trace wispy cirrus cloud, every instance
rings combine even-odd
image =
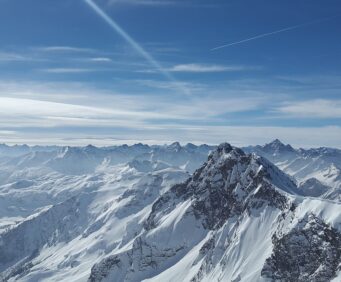
[[[103,71],[103,69],[87,68],[49,68],[45,69],[40,69],[40,71],[53,74],[60,74],[85,73],[92,72]]]
[[[249,111],[259,107],[262,102],[254,98],[232,98],[226,97],[216,101],[210,97],[190,97],[183,99],[181,104],[171,101],[168,96],[156,95],[126,95],[90,88],[86,88],[82,85],[74,85],[70,87],[57,84],[53,85],[27,84],[22,83],[18,84],[0,84],[0,106],[0,126],[5,126],[10,124],[14,127],[28,127],[36,126],[40,127],[71,126],[87,127],[96,125],[101,127],[118,125],[138,128],[142,126],[153,126],[163,121],[181,120],[185,122],[198,121],[205,119],[211,120],[222,114],[228,113]],[[96,93],[96,95],[89,95],[89,93]]]
[[[94,105],[94,106],[78,104],[74,102],[57,102],[46,100],[32,99],[17,97],[0,97],[0,118],[1,116],[0,126],[6,126],[9,122],[13,128],[35,127],[46,128],[60,126],[72,126],[85,127],[98,126],[102,127],[115,126],[134,128],[142,125],[143,119],[150,119],[171,118],[167,113],[160,113],[152,111],[139,110],[129,107],[125,107],[107,108],[102,105]]]
[[[17,53],[9,52],[0,52],[0,62],[5,62],[22,61],[27,61],[31,60],[31,57],[25,56],[21,54]]]
[[[163,144],[178,141],[182,143],[190,142],[200,144],[206,143],[211,144],[218,144],[226,141],[236,146],[243,146],[261,144],[267,143],[275,138],[280,138],[283,142],[292,144],[295,147],[315,147],[322,146],[336,147],[340,148],[339,142],[341,133],[341,127],[337,126],[309,127],[291,127],[271,126],[267,127],[263,126],[194,126],[186,125],[170,124],[166,126],[153,126],[149,127],[145,125],[141,128],[129,128],[122,132],[117,132],[117,128],[110,133],[111,134],[102,132],[94,134],[90,132],[82,132],[75,130],[71,133],[59,134],[48,129],[37,132],[23,133],[19,131],[12,131],[16,134],[0,134],[0,138],[4,142],[12,144],[21,144],[26,143],[34,145],[38,144],[63,145],[72,145],[76,146],[92,144],[100,146],[108,146],[116,144],[135,144],[140,142],[150,144]]]
[[[34,47],[33,49],[37,51],[46,52],[64,52],[81,53],[92,53],[97,51],[95,49],[79,47],[69,46],[45,46],[43,47]]]
[[[37,47],[21,48],[20,50],[14,49],[4,50],[0,50],[0,63],[18,62],[19,63],[49,63],[65,61],[76,60],[91,63],[91,62],[96,63],[112,62],[112,60],[106,52],[99,50],[87,48],[82,48],[67,46],[47,46],[45,47]],[[76,55],[81,58],[77,59]],[[110,54],[113,55],[118,55],[116,54]]]
[[[134,82],[146,87],[157,89],[173,91],[177,91],[180,88],[188,89],[190,94],[191,93],[201,91],[204,89],[206,89],[204,84],[199,83],[195,82],[190,82],[180,81],[174,82],[170,81],[146,79],[139,79],[134,81]]]
[[[4,141],[14,143],[30,142],[34,144],[48,143],[80,145],[90,143],[106,145],[113,144],[113,139],[117,139],[117,143],[122,143],[129,139],[133,142],[151,142],[160,143],[176,140],[183,142],[214,143],[229,141],[236,145],[246,145],[252,143],[264,143],[276,137],[299,146],[319,146],[323,145],[338,146],[341,130],[340,126],[301,126],[297,127],[293,124],[284,126],[265,125],[261,123],[250,124],[250,118],[246,113],[261,111],[270,120],[280,112],[277,108],[291,105],[273,101],[273,88],[267,95],[262,90],[258,95],[253,91],[248,91],[235,85],[226,86],[221,89],[216,89],[212,92],[206,91],[210,87],[203,85],[197,85],[198,89],[193,96],[182,97],[181,102],[174,99],[174,95],[160,95],[161,92],[150,93],[149,89],[142,93],[125,93],[115,92],[111,89],[100,89],[85,83],[60,83],[14,82],[0,82],[0,137]],[[297,109],[283,109],[282,113],[284,118],[293,113],[301,112],[304,106],[313,104],[316,112],[318,100],[313,103],[293,100],[292,105],[297,104],[301,106]],[[245,124],[236,122],[240,116],[244,114],[249,121]],[[337,106],[332,109],[330,116],[340,116]],[[269,102],[273,112],[264,112],[264,105]],[[331,111],[331,102],[327,102],[328,108],[322,112]],[[311,109],[302,118],[311,116],[313,110]],[[163,87],[171,87],[168,82]],[[276,104],[281,106],[272,108]],[[339,100],[336,105],[341,105]]]
[[[341,118],[341,100],[316,99],[315,100],[297,101],[287,102],[275,109],[275,112],[286,115],[290,117],[318,118]]]
[[[48,59],[43,57],[37,56],[37,55],[30,52],[24,51],[15,51],[17,50],[11,51],[4,51],[0,50],[0,62],[7,63],[15,62],[24,63],[42,62],[46,62],[47,60]]]
[[[205,64],[197,64],[194,63],[190,64],[182,64],[176,65],[168,69],[171,72],[179,72],[200,73],[221,72],[235,72],[242,71],[255,70],[260,69],[259,67],[255,67],[239,65],[227,65]]]
[[[8,135],[6,136],[11,135],[12,135],[12,136],[16,134],[18,132],[11,130],[12,131],[6,130],[0,130],[0,136],[3,135]]]
[[[101,63],[108,63],[112,62],[112,59],[111,59],[107,57],[96,57],[88,59],[90,62]]]
[[[255,71],[262,70],[262,67],[258,66],[236,65],[229,65],[209,64],[205,64],[191,63],[189,64],[179,64],[163,69],[168,72],[177,73],[208,73],[231,72]],[[145,69],[143,70],[139,70],[136,72],[147,73],[155,73],[155,70],[149,69]]]

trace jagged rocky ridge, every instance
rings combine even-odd
[[[262,276],[269,278],[273,281],[280,281],[289,282],[294,280],[299,282],[312,281],[330,281],[340,269],[341,257],[341,234],[335,229],[325,223],[313,214],[309,214],[301,220],[286,234],[282,236],[273,235],[273,251],[271,257],[268,258],[262,270]]]
[[[189,144],[182,146],[177,142],[171,143],[173,144],[160,146],[156,145],[150,146],[142,144],[136,144],[131,146],[125,145],[99,148],[91,145],[84,147],[61,147],[53,146],[49,147],[39,146],[30,147],[26,145],[18,146],[14,146],[0,145],[0,168],[7,173],[2,176],[0,172],[0,185],[11,180],[11,174],[21,170],[44,167],[45,169],[67,175],[80,175],[92,173],[101,166],[109,164],[113,165],[136,161],[162,162],[170,166],[180,167],[188,171],[192,172],[200,166],[206,159],[209,152],[216,147],[205,145],[197,146],[193,144]]]
[[[290,192],[298,192],[294,183],[289,180],[285,179],[285,183],[280,182],[278,178],[283,178],[284,174],[274,167],[266,160],[251,154],[247,155],[241,149],[233,148],[228,144],[223,144],[218,147],[216,151],[209,156],[208,161],[199,169],[185,183],[176,185],[168,192],[159,198],[153,206],[152,212],[146,223],[147,230],[157,225],[157,221],[158,211],[173,205],[172,201],[184,201],[191,200],[191,205],[195,218],[203,218],[203,227],[212,230],[216,229],[222,226],[229,217],[241,215],[243,212],[248,211],[253,208],[260,208],[264,205],[270,205],[280,209],[284,209],[287,203],[286,198],[275,189],[271,181],[277,182],[278,186]],[[271,167],[272,171],[265,169]]]
[[[122,244],[129,243],[142,228],[139,222],[141,218],[150,211],[151,205],[155,199],[177,181],[184,179],[189,175],[181,169],[169,167],[141,172],[127,164],[109,167],[105,174],[101,172],[91,176],[85,176],[86,183],[93,182],[94,184],[87,187],[82,187],[77,195],[52,206],[47,207],[22,221],[0,231],[0,281],[14,281],[18,279],[24,281],[40,281],[43,268],[48,278],[63,281],[77,280],[86,281],[94,261],[117,248]]]
[[[170,145],[150,146],[141,144],[106,147],[99,148],[90,145],[85,147],[61,147],[53,146],[49,147],[39,146],[30,147],[25,145],[21,146],[14,146],[0,145],[0,231],[10,225],[16,224],[25,218],[37,212],[42,208],[62,202],[84,191],[90,191],[98,189],[112,181],[108,177],[117,167],[127,165],[138,174],[147,174],[153,171],[160,171],[166,169],[181,170],[185,173],[192,172],[206,160],[209,152],[213,147],[202,145],[198,146],[191,144],[183,146],[176,142]]]
[[[215,146],[202,145],[198,146],[190,143],[182,147],[177,141],[172,144],[161,146],[156,145],[150,146],[142,144],[114,146],[101,148],[92,146],[80,147],[34,146],[21,145],[9,146],[0,143],[0,184],[11,182],[11,175],[23,170],[42,166],[46,169],[69,175],[80,175],[92,173],[101,166],[109,164],[111,165],[129,162],[142,161],[158,162],[179,167],[193,173],[205,160],[209,151],[213,150]],[[341,201],[341,150],[331,148],[297,149],[288,144],[284,144],[277,139],[272,142],[263,146],[250,146],[243,149],[247,152],[253,152],[268,159],[294,178],[306,196],[318,197]],[[74,167],[74,163],[79,164]]]
[[[283,260],[288,261],[290,267],[300,264],[305,266],[293,271],[302,278],[317,277],[318,281],[337,281],[339,257],[330,250],[339,248],[336,240],[330,241],[329,228],[336,239],[340,231],[340,203],[309,198],[296,185],[294,180],[264,158],[244,152],[227,144],[223,144],[210,154],[206,162],[190,178],[185,171],[184,161],[189,156],[193,161],[199,147],[189,146],[185,149],[175,142],[170,146],[153,151],[153,155],[141,153],[151,147],[140,145],[118,149],[125,154],[127,162],[120,164],[107,160],[84,174],[70,174],[43,169],[38,165],[32,170],[25,161],[32,161],[31,157],[24,158],[23,171],[17,172],[17,177],[27,176],[22,180],[5,185],[0,191],[6,200],[0,209],[9,215],[14,214],[10,207],[9,195],[25,196],[20,198],[22,206],[28,207],[26,211],[17,211],[24,215],[30,212],[29,207],[24,205],[33,199],[44,208],[34,209],[34,215],[23,219],[0,230],[0,253],[5,254],[0,262],[0,277],[6,281],[40,281],[46,279],[53,281],[257,281],[268,281],[277,277],[285,282],[296,278],[278,264]],[[109,156],[103,150],[92,146],[82,148],[67,148],[57,152],[60,163],[76,159],[86,162],[96,156],[101,159]],[[306,242],[318,242],[310,250],[308,244],[295,247],[296,236],[306,235]],[[53,152],[29,153],[39,165],[46,154],[55,156]],[[311,218],[316,218],[316,232],[305,232],[314,222]],[[322,262],[317,270],[316,254],[322,254]],[[301,251],[308,254],[303,260],[295,254]],[[193,153],[181,158],[182,150]],[[292,244],[292,254],[283,251]],[[37,174],[38,178],[30,177]]]
[[[310,231],[302,229],[302,221],[295,226],[296,211],[300,202],[294,199],[299,191],[291,179],[266,160],[255,155],[245,154],[242,150],[232,147],[228,144],[222,144],[209,156],[208,161],[185,182],[174,186],[154,203],[151,211],[144,224],[144,229],[123,252],[117,252],[93,266],[89,281],[216,281],[261,281],[269,278],[284,281],[294,281],[298,276],[301,280],[310,276],[312,270],[316,272],[312,278],[316,277],[322,281],[329,281],[337,274],[340,257],[339,251],[340,243],[340,233],[309,212],[304,215],[310,219],[309,224]],[[305,235],[306,242],[317,242],[311,246],[297,244],[292,234],[296,234],[296,230]],[[319,270],[316,269],[316,253],[328,258],[320,261]],[[295,256],[295,252],[308,250],[304,260],[299,256]],[[280,244],[285,244],[294,251],[288,255]],[[298,263],[302,267],[297,271],[287,272]],[[287,233],[281,239],[277,239],[276,234]],[[318,232],[319,239],[314,238]],[[284,264],[290,265],[286,270]]]
[[[89,204],[89,198],[85,196],[78,198],[74,197],[60,204],[58,204],[32,217],[20,224],[11,228],[0,235],[0,274],[0,282],[2,279],[5,281],[12,276],[21,275],[26,272],[33,266],[32,262],[39,254],[42,248],[48,246],[53,246],[61,242],[69,242],[75,237],[81,234],[86,228],[86,224],[78,224],[82,221],[86,221],[86,210]]]
[[[264,145],[250,146],[243,149],[247,152],[253,152],[266,158],[276,165],[285,172],[294,177],[297,181],[304,194],[307,196],[319,197],[334,200],[341,202],[341,150],[332,148],[320,147],[322,148],[304,149],[295,149],[289,144],[285,145],[280,140],[276,139],[270,143]]]

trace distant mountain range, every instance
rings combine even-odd
[[[84,147],[35,146],[20,145],[10,146],[4,144],[0,144],[0,160],[6,160],[10,157],[17,157],[6,164],[15,164],[15,168],[36,165],[42,165],[67,174],[80,174],[92,172],[102,163],[104,159],[109,160],[111,164],[125,163],[129,161],[150,161],[163,162],[169,165],[179,167],[190,172],[192,172],[204,162],[208,153],[217,147],[204,144],[199,146],[189,143],[182,147],[177,141],[172,144],[160,146],[156,145],[150,146],[142,144],[136,144],[131,146],[125,145],[99,148],[91,145]],[[285,145],[280,140],[276,139],[270,143],[263,145],[251,146],[242,148],[245,152],[257,154],[266,158],[288,174],[295,178],[303,195],[310,196],[341,200],[341,150],[337,149],[324,147],[308,149],[295,149],[289,144]],[[75,163],[79,164],[76,166],[72,165]]]
[[[193,282],[204,281],[285,281],[341,281],[341,215],[340,184],[341,150],[328,148],[308,149],[295,149],[276,140],[263,146],[252,146],[240,149],[226,143],[216,146],[186,144],[182,146],[177,142],[170,145],[154,146],[140,144],[99,148],[94,146],[78,147],[10,146],[0,144],[0,281],[189,281]]]
[[[317,196],[330,199],[336,199],[341,202],[341,150],[332,148],[320,147],[322,148],[304,149],[295,149],[289,145],[285,145],[277,139],[270,143],[263,146],[250,146],[243,149],[247,152],[252,152],[257,154],[266,158],[276,165],[286,173],[294,177],[297,181],[303,194],[307,196]]]

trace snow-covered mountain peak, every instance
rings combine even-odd
[[[188,143],[183,147],[186,149],[190,151],[192,151],[196,149],[197,149],[198,145],[197,147],[196,145],[192,143]]]
[[[318,148],[304,149],[294,149],[289,145],[285,145],[278,140],[276,140],[271,143],[263,146],[258,145],[244,148],[247,152],[253,152],[268,159],[286,173],[295,178],[298,183],[302,183],[307,180],[314,178],[318,180],[318,182],[312,180],[302,186],[302,194],[309,196],[326,198],[340,201],[341,197],[341,150],[339,149],[322,147]],[[329,189],[324,189],[329,186]],[[324,190],[324,193],[319,193]],[[306,193],[312,193],[309,195]]]
[[[15,145],[11,146],[4,144],[0,144],[0,156],[17,156],[29,153],[31,148],[27,145]]]
[[[298,151],[298,152],[306,157],[314,158],[318,158],[320,157],[334,159],[336,158],[339,159],[341,155],[341,149],[322,147],[318,147],[320,148],[302,149],[301,147]]]
[[[275,139],[271,142],[268,144],[268,145],[276,147],[281,146],[285,146],[284,143],[277,138]]]
[[[228,142],[219,146],[210,154],[206,163],[184,182],[173,186],[155,201],[147,218],[144,222],[144,229],[127,247],[108,256],[93,267],[88,281],[241,281],[263,281],[276,275],[274,266],[279,261],[284,262],[291,258],[293,266],[298,261],[304,266],[315,269],[315,263],[308,252],[306,261],[301,262],[300,258],[290,256],[291,254],[282,253],[278,255],[277,250],[281,251],[274,239],[277,231],[283,243],[296,246],[296,238],[307,233],[310,241],[315,237],[315,231],[306,233],[306,229],[316,229],[320,236],[319,245],[329,244],[327,252],[339,244],[329,243],[328,239],[321,232],[328,234],[327,225],[323,221],[309,216],[304,207],[298,207],[301,202],[293,190],[297,188],[289,176],[282,172],[267,160],[254,154],[246,154],[240,149],[232,147]],[[323,274],[319,277],[335,277],[335,267],[327,276]],[[301,224],[300,218],[306,217],[309,224]],[[335,264],[339,258],[328,257],[331,263]],[[294,276],[289,275],[285,281],[291,281]],[[323,251],[319,246],[316,252]],[[308,244],[304,250],[309,252]],[[338,231],[333,230],[337,237]],[[285,193],[290,191],[292,195]],[[323,262],[323,267],[327,267]]]
[[[182,148],[181,144],[179,142],[175,142],[171,144],[166,147],[170,150],[176,151],[177,152],[181,150]]]
[[[147,230],[158,225],[158,218],[166,212],[163,208],[176,205],[180,202],[185,202],[191,199],[191,208],[196,217],[202,218],[204,228],[210,229],[214,230],[223,226],[227,219],[233,216],[239,216],[246,210],[257,209],[269,205],[281,209],[287,206],[287,198],[278,191],[282,190],[289,193],[296,193],[297,189],[291,178],[282,172],[269,162],[262,158],[254,154],[245,154],[241,149],[232,147],[229,143],[223,143],[209,155],[207,163],[197,170],[186,182],[174,186],[166,193],[154,204],[152,213],[148,219],[147,224]]]
[[[300,195],[295,183],[290,177],[265,158],[254,153],[250,154],[225,142],[217,147],[205,145],[198,146],[191,144],[181,146],[177,143],[173,147],[137,144],[132,146],[116,146],[101,148],[90,146],[85,147],[31,148],[28,154],[7,160],[0,164],[5,173],[0,175],[3,184],[0,188],[0,211],[3,215],[0,228],[0,281],[38,281],[42,279],[52,281],[129,281],[133,282],[182,281],[186,282],[239,281],[248,282],[281,279],[285,281],[307,281],[311,271],[315,271],[318,281],[327,281],[336,276],[340,244],[340,205],[336,202],[307,197]],[[313,179],[300,188],[309,195],[316,190],[317,180]],[[328,176],[338,169],[328,165]],[[323,259],[319,260],[318,254],[322,254]],[[192,175],[186,171],[195,171]]]
[[[76,154],[80,152],[81,150],[80,148],[68,146],[64,146],[66,147],[61,147],[59,150],[59,152],[57,156],[59,158],[63,158],[67,156],[72,154]]]
[[[275,139],[275,140],[263,146],[263,150],[269,153],[273,154],[277,154],[281,152],[289,152],[293,153],[295,152],[294,148],[290,145],[288,144],[286,145],[279,140],[280,139]]]
[[[233,150],[233,147],[228,143],[223,143],[219,145],[216,150],[212,151],[209,156],[209,160],[212,159],[216,161],[221,158],[225,158],[233,156],[230,154]],[[240,154],[244,154],[241,150],[237,149],[235,149],[235,153]],[[237,152],[238,151],[240,152]]]
[[[328,192],[329,189],[330,191],[330,187],[327,186],[322,183],[317,179],[313,177],[312,177],[300,183],[299,188],[303,195],[309,196],[318,197]]]
[[[89,152],[96,152],[100,149],[98,148],[97,147],[90,144],[88,145],[84,148],[84,151]]]
[[[286,192],[293,194],[298,194],[297,188],[292,178],[287,175],[280,170],[268,160],[255,154],[247,154],[241,149],[234,147],[227,143],[223,143],[209,155],[207,164],[205,168],[206,171],[220,171],[222,174],[231,173],[231,175],[239,175],[244,169],[246,173],[251,173],[251,178],[262,177],[273,184],[278,188]]]

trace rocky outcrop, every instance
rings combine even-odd
[[[253,208],[260,208],[265,205],[273,206],[280,209],[284,209],[287,205],[286,198],[276,190],[274,185],[271,182],[275,173],[277,173],[276,177],[282,178],[282,182],[289,182],[288,187],[292,186],[292,190],[296,189],[295,185],[281,172],[275,168],[269,169],[268,166],[273,166],[264,159],[251,154],[246,154],[241,150],[226,143],[221,145],[208,157],[208,161],[199,169],[184,183],[173,186],[169,191],[159,198],[154,205],[151,213],[146,223],[146,229],[152,229],[157,223],[155,222],[158,212],[163,209],[167,212],[168,208],[174,206],[176,202],[180,200],[184,201],[191,199],[193,212],[197,219],[201,219],[204,227],[211,230],[220,228],[226,221],[229,217],[241,215],[245,210],[249,210]]]
[[[273,237],[273,254],[267,259],[262,272],[262,276],[277,281],[289,282],[294,281],[302,282],[309,281],[330,281],[340,269],[341,259],[341,234],[335,229],[331,227],[311,213],[302,220],[291,230],[286,234],[280,238],[275,235]]]
[[[300,184],[299,188],[304,195],[306,196],[319,197],[328,192],[329,189],[331,188],[325,185],[315,178],[310,178]]]
[[[276,210],[278,215],[294,210],[294,206],[285,194],[298,190],[289,177],[283,173],[266,160],[253,154],[246,154],[241,150],[226,143],[221,145],[209,155],[207,162],[200,168],[185,182],[175,185],[156,200],[149,215],[144,224],[144,231],[136,237],[130,249],[110,256],[94,266],[88,281],[114,281],[139,281],[153,277],[166,270],[189,253],[197,244],[202,244],[193,265],[198,265],[195,273],[190,277],[189,281],[201,281],[217,266],[222,265],[219,260],[225,257],[223,247],[227,247],[240,236],[240,225],[246,218],[257,217],[263,212]],[[233,218],[230,226],[226,223]]]

